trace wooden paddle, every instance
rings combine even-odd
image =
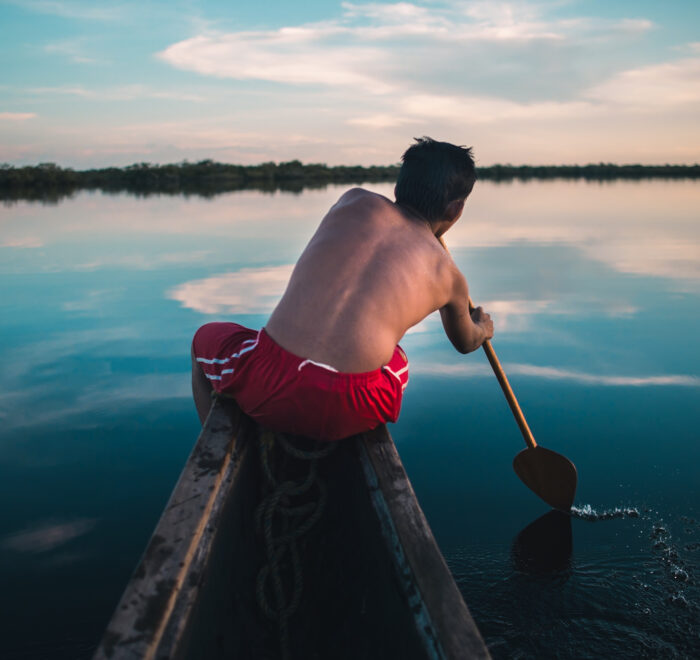
[[[552,507],[565,512],[569,511],[574,500],[577,483],[577,471],[573,463],[562,455],[540,446],[537,444],[490,341],[488,340],[481,345],[491,365],[528,447],[517,454],[513,462],[513,468],[520,479],[536,494]],[[474,309],[473,302],[469,299],[470,314]]]
[[[529,488],[549,505],[554,508],[568,513],[574,500],[577,483],[577,471],[573,463],[562,455],[540,446],[536,442],[490,341],[487,340],[481,345],[490,363],[527,445],[527,448],[519,452],[514,459],[513,464],[514,471],[525,484]],[[475,309],[470,297],[469,308],[470,313]],[[440,237],[441,244],[447,250],[444,240]]]

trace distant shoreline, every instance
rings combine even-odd
[[[230,191],[250,189],[272,192],[278,190],[298,192],[306,188],[322,188],[328,185],[391,182],[395,181],[400,165],[378,166],[328,166],[324,164],[304,164],[297,160],[279,163],[269,162],[256,165],[234,165],[206,160],[194,163],[185,162],[163,165],[140,163],[120,168],[116,167],[82,170],[61,167],[53,163],[17,167],[9,165],[0,165],[0,199],[7,201],[20,200],[57,201],[80,190],[100,190],[106,192],[127,192],[144,196],[152,194],[188,194],[211,196]],[[477,169],[479,179],[500,182],[557,179],[579,179],[594,181],[657,179],[700,179],[700,165],[619,165],[600,163],[584,165],[534,166],[495,165]]]

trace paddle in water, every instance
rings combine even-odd
[[[568,513],[574,500],[577,483],[577,472],[573,463],[562,455],[540,446],[536,442],[490,341],[486,340],[482,346],[497,378],[528,447],[517,454],[513,462],[513,468],[517,475],[531,490],[552,507]],[[470,313],[475,309],[470,297],[469,301]]]
[[[514,471],[525,484],[529,488],[549,505],[554,508],[568,513],[574,500],[577,483],[577,472],[573,463],[565,457],[553,451],[542,447],[537,444],[490,341],[486,339],[482,346],[496,376],[528,447],[517,454],[513,462]],[[443,238],[437,238],[444,249],[448,250]],[[473,313],[474,307],[471,298],[469,298],[469,311]]]

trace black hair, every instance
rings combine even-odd
[[[406,205],[418,212],[431,222],[442,218],[450,202],[465,199],[471,191],[476,180],[476,171],[471,149],[444,142],[436,141],[428,137],[415,138],[416,143],[410,146],[402,156],[403,162],[398,175],[395,192],[397,204]]]

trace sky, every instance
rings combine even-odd
[[[16,165],[50,162],[77,168],[208,159],[246,164],[297,159],[313,163],[378,165],[395,164],[414,137],[423,135],[473,147],[478,164],[700,163],[700,3],[695,0],[538,1],[426,0],[412,2],[250,1],[0,0],[0,162]]]

